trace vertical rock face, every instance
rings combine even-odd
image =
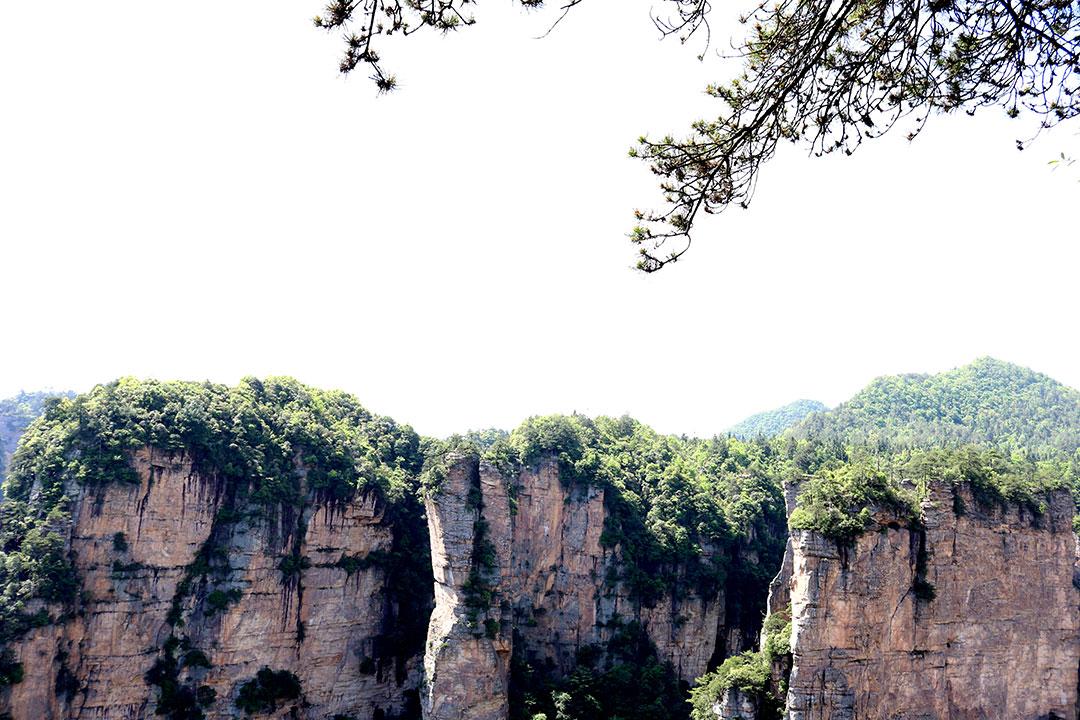
[[[133,458],[141,480],[139,485],[113,484],[83,491],[73,509],[70,548],[84,589],[85,611],[63,623],[34,630],[19,645],[19,658],[36,679],[12,686],[0,704],[16,718],[137,718],[152,714],[151,692],[143,678],[155,660],[154,648],[161,646],[169,632],[165,619],[180,579],[209,534],[219,500],[210,484],[193,472],[187,458],[160,456],[145,450]],[[122,554],[114,550],[114,538],[121,532],[129,548]],[[72,681],[64,688],[57,687],[55,675],[62,673]],[[62,611],[56,607],[51,614],[55,617]]]
[[[435,585],[435,607],[430,620],[424,664],[426,681],[423,693],[423,709],[425,718],[491,720],[507,717],[511,623],[502,624],[502,597],[505,593],[509,560],[509,516],[505,483],[486,466],[484,474],[476,463],[458,462],[452,465],[440,491],[426,501]]]
[[[737,688],[729,688],[714,706],[713,710],[718,720],[757,720],[759,713],[758,703],[755,698]]]
[[[0,710],[18,719],[55,720],[62,718],[131,719],[152,717],[170,682],[185,692],[198,692],[207,718],[234,718],[240,687],[264,667],[292,672],[300,681],[301,697],[281,699],[279,710],[300,718],[329,718],[337,714],[365,717],[402,712],[419,683],[419,656],[397,657],[384,641],[390,625],[385,564],[377,561],[391,549],[393,530],[374,494],[360,494],[350,502],[322,502],[313,494],[299,507],[272,515],[229,497],[220,484],[197,473],[188,457],[145,449],[132,457],[140,483],[84,487],[78,495],[71,518],[70,549],[84,591],[78,614],[33,631],[12,646],[28,677],[0,693]],[[175,661],[163,680],[151,677],[169,657]]]
[[[792,579],[794,558],[794,547],[792,539],[789,535],[779,571],[770,584],[765,614],[770,615],[789,607],[791,603],[790,591]],[[784,484],[785,511],[789,517],[797,505],[797,498],[800,487],[800,481],[789,481]],[[763,634],[760,643],[765,643]]]
[[[616,618],[639,621],[653,643],[661,660],[671,662],[679,678],[691,681],[706,671],[724,624],[723,592],[707,598],[690,594],[676,599],[666,594],[654,607],[643,607],[622,584],[608,581],[620,562],[618,549],[605,549],[600,543],[606,515],[603,489],[591,486],[566,488],[560,480],[557,464],[552,461],[524,470],[516,481],[517,508],[513,520],[511,602],[515,608],[516,628],[524,642],[525,658],[538,665],[554,666],[561,674],[573,669],[577,650],[586,645],[607,643],[614,632]]]
[[[0,688],[0,716],[20,720],[132,720],[157,717],[161,708],[195,707],[211,720],[242,716],[236,701],[262,703],[257,714],[303,720],[356,719],[505,720],[513,687],[512,656],[556,679],[570,674],[584,649],[601,654],[627,621],[635,621],[679,678],[691,682],[734,642],[722,590],[706,598],[687,591],[645,607],[620,580],[621,549],[602,540],[609,508],[603,487],[561,479],[557,462],[549,459],[509,477],[471,455],[453,458],[441,488],[426,499],[435,603],[431,612],[431,576],[400,578],[399,517],[373,492],[333,501],[300,483],[300,500],[271,506],[246,500],[242,491],[201,473],[188,455],[144,448],[130,458],[139,482],[69,487],[71,516],[62,530],[83,592],[75,608],[35,605],[54,618],[9,645],[26,672],[24,681]],[[770,610],[792,607],[794,661],[787,698],[788,720],[1072,720],[1077,719],[1080,611],[1072,501],[1066,492],[1051,494],[1046,512],[978,501],[967,486],[934,484],[917,528],[880,513],[880,527],[843,546],[811,532],[795,532],[769,596]],[[761,715],[754,694],[730,692],[716,702],[716,716],[730,720]],[[297,691],[276,694],[254,680],[265,667]],[[423,596],[418,606],[401,601],[402,582]],[[786,668],[773,668],[772,686],[780,687]],[[427,629],[426,646],[412,631]],[[788,487],[789,512],[798,488]]]
[[[263,667],[294,672],[304,692],[298,707],[301,717],[319,718],[348,713],[366,717],[377,711],[400,712],[419,680],[419,657],[397,657],[394,648],[383,647],[388,629],[386,571],[371,559],[390,552],[393,533],[374,494],[362,494],[349,503],[314,503],[304,508],[296,526],[266,522],[234,527],[228,537],[230,574],[215,590],[241,589],[239,599],[217,613],[201,607],[193,611],[191,645],[206,651],[211,667],[203,671],[198,683],[213,688],[220,701],[206,715],[211,718],[235,718],[236,689]]]
[[[883,517],[880,532],[868,531],[847,548],[811,532],[794,532],[790,592],[793,621],[794,664],[788,697],[789,720],[832,720],[892,718],[917,720],[963,720],[1076,718],[1078,667],[1080,663],[1080,593],[1073,581],[1076,542],[1071,527],[1074,505],[1066,492],[1052,493],[1046,514],[1035,514],[1022,507],[978,503],[967,486],[934,485],[924,508],[924,531],[903,527]]]
[[[659,658],[671,662],[679,678],[691,681],[706,670],[724,623],[723,594],[703,598],[692,595],[675,600],[667,596],[653,607],[642,607],[621,584],[610,579],[619,562],[618,549],[606,549],[600,544],[606,513],[603,490],[592,486],[564,486],[554,460],[523,470],[517,478],[504,478],[494,467],[471,458],[460,458],[452,467],[440,490],[426,501],[436,587],[436,605],[430,626],[426,656],[425,717],[434,720],[496,720],[507,717],[508,670],[511,652],[559,677],[573,670],[579,649],[608,642],[622,621],[637,620],[656,647]],[[479,558],[485,551],[477,541],[477,529],[481,524],[493,555],[484,567],[478,567]],[[491,596],[479,604],[467,586],[480,578]]]

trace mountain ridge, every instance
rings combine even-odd
[[[1009,451],[1023,449],[1045,454],[1074,454],[1080,447],[1080,391],[1029,368],[985,356],[965,365],[935,374],[907,374],[880,376],[835,409],[808,416],[788,431],[789,436],[799,439],[835,440],[849,444],[885,443],[900,446],[922,446],[938,444],[971,444],[995,446]]]
[[[828,410],[827,406],[819,401],[807,399],[799,399],[777,408],[754,413],[726,429],[725,433],[740,439],[751,439],[759,437],[772,437],[797,424],[813,413]]]

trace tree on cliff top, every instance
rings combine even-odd
[[[911,140],[920,132],[931,114],[961,110],[971,114],[983,106],[996,106],[1010,116],[1032,115],[1044,128],[1080,115],[1080,2],[1074,0],[761,0],[740,20],[751,29],[736,47],[743,71],[730,83],[708,86],[707,92],[723,104],[716,120],[696,120],[683,138],[640,139],[630,155],[643,159],[660,178],[664,205],[660,210],[634,211],[638,223],[629,236],[640,252],[639,269],[651,273],[680,258],[690,247],[692,226],[701,213],[717,213],[734,204],[745,208],[753,196],[761,164],[772,158],[780,141],[800,143],[816,155],[840,151],[849,154],[865,140],[879,137],[903,120]],[[396,78],[385,70],[377,46],[386,37],[431,29],[445,33],[475,24],[472,0],[333,0],[314,22],[319,28],[344,31],[346,48],[339,68],[345,74],[365,64],[381,92],[394,89]],[[710,4],[709,0],[662,0],[669,13],[653,16],[659,31],[685,41],[696,35],[708,46]],[[565,0],[556,23],[583,0]],[[517,0],[523,7],[540,7],[543,0]]]

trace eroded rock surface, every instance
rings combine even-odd
[[[70,525],[63,529],[83,592],[75,612],[48,606],[55,623],[33,629],[11,646],[27,678],[0,691],[0,710],[15,720],[152,719],[167,692],[196,695],[206,716],[215,720],[243,715],[235,704],[243,686],[263,668],[295,674],[302,692],[276,702],[267,716],[319,720],[335,717],[505,720],[516,657],[555,678],[572,672],[584,647],[602,650],[624,624],[635,620],[680,679],[692,682],[718,658],[743,649],[739,626],[729,621],[723,588],[706,598],[685,590],[646,606],[620,580],[621,550],[602,541],[608,511],[603,487],[561,479],[557,461],[545,460],[510,477],[470,455],[453,460],[441,489],[426,499],[434,599],[404,615],[393,576],[397,522],[374,491],[336,502],[301,487],[301,501],[271,507],[246,501],[241,490],[201,474],[189,456],[146,448],[132,455],[139,482],[73,487]],[[880,527],[843,546],[810,532],[795,532],[768,599],[771,610],[792,606],[794,659],[787,709],[788,720],[1072,720],[1077,717],[1080,611],[1072,499],[1064,492],[1053,494],[1046,512],[977,501],[967,486],[934,484],[919,528],[879,514]],[[755,698],[736,691],[717,701],[718,718],[754,717]],[[406,630],[427,628],[427,645]],[[787,667],[774,670],[773,686],[780,687]],[[787,497],[790,512],[798,488],[791,486]],[[430,576],[408,581],[432,588]]]
[[[759,717],[760,709],[756,698],[736,688],[729,688],[712,708],[718,720],[755,720]]]
[[[788,698],[788,717],[792,720],[1026,720],[1077,717],[1077,673],[1080,662],[1080,593],[1073,581],[1076,542],[1071,527],[1074,505],[1066,491],[1053,493],[1046,513],[1040,515],[1020,506],[978,503],[967,486],[933,485],[924,509],[924,532],[881,518],[882,530],[865,533],[847,548],[811,532],[794,532],[790,594],[793,617],[794,664]]]
[[[605,646],[622,622],[637,620],[655,645],[660,660],[670,661],[679,677],[690,682],[705,671],[725,630],[723,592],[704,598],[690,594],[675,600],[669,596],[646,608],[619,582],[610,581],[619,560],[618,548],[604,548],[600,542],[606,515],[603,489],[590,485],[568,485],[560,480],[557,463],[551,460],[523,470],[517,477],[505,478],[492,465],[463,457],[454,464],[440,491],[427,500],[436,584],[436,606],[430,627],[426,657],[425,717],[435,720],[494,720],[507,717],[506,693],[510,655],[517,651],[528,663],[559,676],[574,669],[578,651],[587,646]],[[490,585],[491,601],[479,609],[469,606],[465,584],[475,569],[475,529],[482,518],[495,553],[494,562],[481,574]],[[468,502],[469,493],[483,502]]]
[[[431,540],[436,602],[429,626],[424,665],[426,681],[423,696],[424,718],[494,720],[507,717],[512,624],[503,616],[502,597],[508,583],[509,549],[509,516],[505,483],[488,471],[483,478],[476,463],[457,462],[452,465],[440,491],[427,499],[427,513]],[[477,556],[479,552],[489,553],[486,561]]]
[[[201,707],[209,719],[241,716],[234,704],[240,687],[264,667],[295,673],[302,687],[302,697],[280,703],[278,711],[300,718],[328,718],[338,714],[365,717],[399,712],[415,700],[419,679],[419,652],[404,655],[386,639],[394,623],[382,557],[390,551],[394,534],[374,493],[362,493],[350,502],[322,502],[314,493],[299,507],[272,513],[229,496],[222,485],[198,473],[187,456],[146,449],[133,454],[139,484],[115,483],[78,490],[70,527],[70,548],[84,591],[78,615],[32,631],[13,646],[28,678],[0,693],[0,709],[16,720],[104,719],[131,720],[154,717],[163,685],[150,679],[151,670],[168,654],[177,659],[176,684],[214,699]],[[200,556],[211,565],[207,573],[192,572]],[[170,637],[179,645],[170,652]]]

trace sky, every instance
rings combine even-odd
[[[681,134],[692,120],[718,111],[703,86],[730,77],[737,66],[697,47],[659,40],[645,1],[584,2],[547,38],[537,39],[553,16],[526,12],[508,1],[479,5],[476,26],[451,37],[415,37],[382,46],[382,58],[400,80],[399,90],[380,98],[364,74],[338,75],[339,38],[312,28],[318,0],[164,3],[57,1],[44,13],[30,3],[0,3],[0,253],[0,396],[45,387],[81,390],[125,375],[233,382],[244,376],[292,375],[309,384],[350,390],[368,407],[434,435],[492,426],[512,428],[529,415],[556,412],[632,415],[664,432],[710,435],[755,412],[806,397],[836,405],[881,374],[942,371],[988,355],[1026,365],[1079,388],[1076,211],[1080,190],[1077,174],[1050,171],[1048,160],[1080,145],[1075,126],[1047,133],[1021,153],[1014,148],[1018,126],[994,112],[934,119],[914,144],[898,132],[845,157],[810,158],[803,147],[785,147],[763,171],[752,207],[706,219],[685,259],[651,277],[633,271],[632,210],[658,202],[655,178],[626,152],[638,135]],[[739,8],[716,4],[713,49],[727,46]]]

